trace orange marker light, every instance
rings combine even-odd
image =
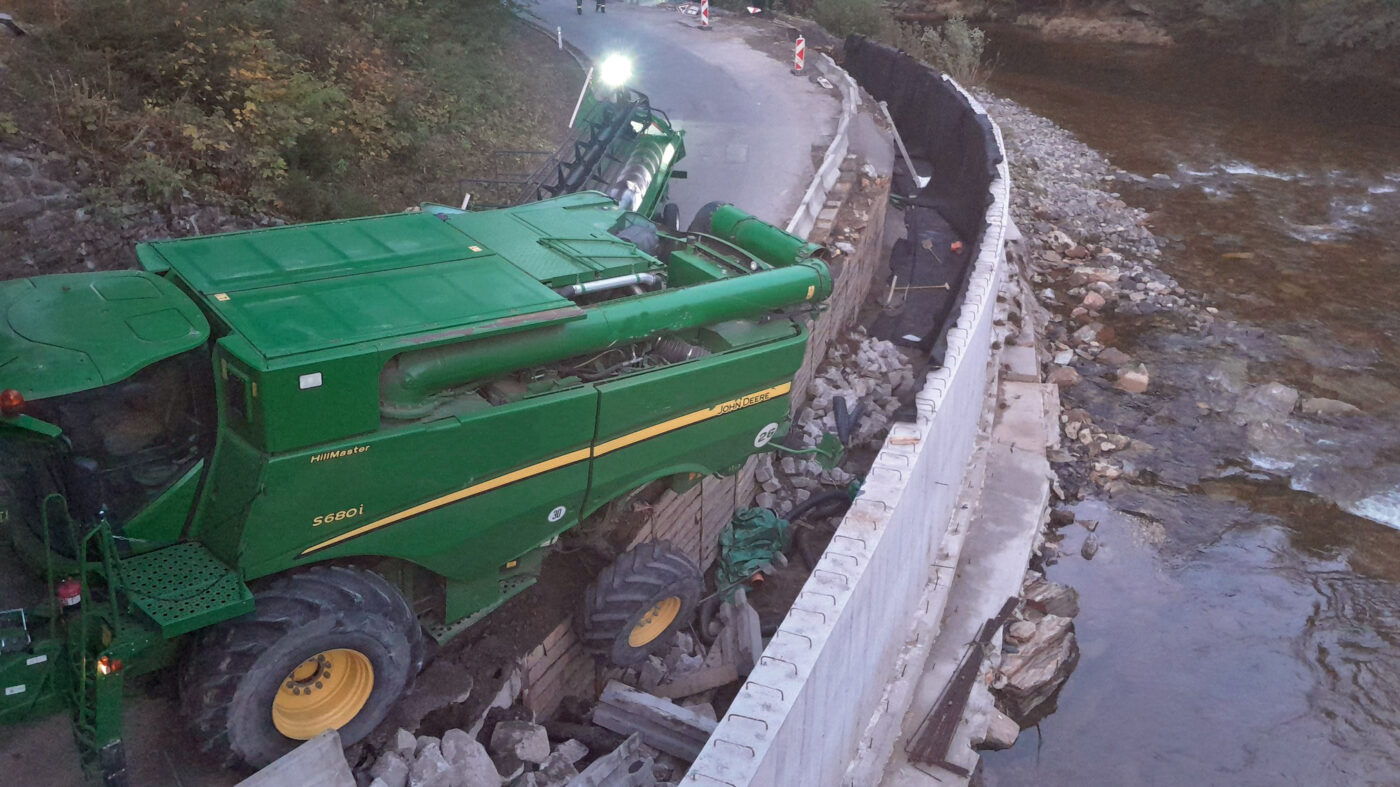
[[[12,389],[7,389],[0,392],[0,414],[9,417],[17,416],[22,413],[25,403],[23,396],[18,390]]]

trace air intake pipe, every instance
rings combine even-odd
[[[824,247],[804,240],[758,219],[750,214],[731,205],[712,203],[702,208],[702,213],[712,211],[709,222],[711,234],[735,244],[769,264],[781,267],[812,259],[827,260],[827,252]]]
[[[629,343],[728,320],[755,318],[788,305],[819,302],[831,295],[832,279],[824,261],[808,259],[790,265],[738,277],[609,301],[584,309],[585,317],[535,330],[405,352],[393,358],[381,373],[381,412],[386,417],[411,420],[428,414],[436,407],[432,397],[443,390],[500,376],[510,372],[617,345]]]

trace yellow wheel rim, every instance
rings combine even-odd
[[[319,653],[303,662],[284,678],[273,701],[272,717],[275,728],[286,737],[298,740],[308,740],[329,729],[338,729],[349,723],[361,710],[372,692],[374,680],[373,668],[368,658],[357,650],[335,649]]]
[[[679,614],[682,603],[679,597],[671,596],[659,602],[645,613],[631,631],[628,638],[628,644],[632,647],[640,647],[650,643],[660,636],[675,620]]]

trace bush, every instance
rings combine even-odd
[[[574,92],[550,62],[521,64],[544,45],[521,51],[518,42],[537,43],[513,18],[509,0],[340,0],[335,3],[253,0],[13,0],[36,26],[22,66],[13,67],[16,91],[42,108],[54,143],[91,164],[107,185],[134,187],[150,199],[172,199],[188,193],[203,200],[309,218],[362,214],[371,206],[392,211],[422,199],[461,199],[456,179],[473,171],[494,147],[553,146],[553,137],[568,112],[557,107]]]
[[[860,34],[875,38],[884,38],[893,28],[893,19],[878,0],[813,0],[811,11],[813,19],[829,32],[841,38],[851,34]]]
[[[962,16],[953,16],[938,28],[920,28],[909,25],[898,25],[889,42],[911,55],[941,70],[962,84],[976,84],[986,81],[991,69],[983,61],[986,39],[984,30],[970,26]]]

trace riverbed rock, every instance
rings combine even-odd
[[[1115,384],[1118,389],[1131,394],[1143,394],[1149,389],[1150,377],[1145,366],[1140,364],[1137,368],[1120,371]]]
[[[1111,366],[1120,366],[1132,362],[1133,358],[1132,356],[1114,347],[1107,347],[1096,356],[1096,360],[1100,363]]]
[[[1296,389],[1279,382],[1271,382],[1253,388],[1246,392],[1236,404],[1230,418],[1236,423],[1242,425],[1255,423],[1272,422],[1286,419],[1298,403],[1299,393]]]
[[[1363,412],[1360,408],[1341,400],[1319,397],[1309,397],[1304,399],[1299,407],[1300,412],[1309,415],[1336,416],[1354,415]]]
[[[1080,382],[1081,378],[1080,374],[1074,368],[1065,366],[1057,366],[1050,371],[1046,378],[1046,382],[1053,384],[1063,389],[1071,388]]]

